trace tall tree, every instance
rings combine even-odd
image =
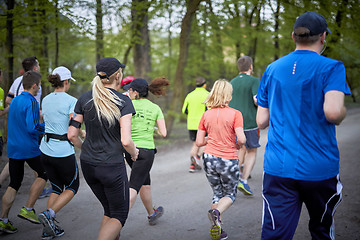
[[[133,59],[135,71],[135,77],[140,77],[149,80],[150,77],[148,75],[151,71],[150,43],[150,39],[148,25],[148,12],[151,2],[147,0],[132,0],[132,7],[131,11],[132,21],[132,29],[133,33],[132,37],[133,47]]]
[[[100,60],[100,59],[104,57],[104,39],[103,24],[103,20],[102,1],[100,0],[96,0],[96,62]]]
[[[180,113],[180,108],[181,96],[184,95],[184,83],[183,76],[185,67],[187,62],[189,45],[190,43],[189,39],[191,31],[191,27],[194,16],[198,8],[200,3],[203,0],[187,0],[187,10],[185,15],[182,20],[180,36],[180,46],[178,62],[177,66],[176,73],[173,85],[173,97],[172,97],[166,120],[168,132],[170,135],[176,115],[176,113]]]
[[[6,47],[7,51],[8,69],[8,78],[5,85],[6,92],[10,87],[13,81],[14,63],[14,52],[13,31],[14,31],[13,24],[13,19],[14,15],[13,12],[15,5],[15,0],[7,0],[6,3],[7,7],[6,16]]]

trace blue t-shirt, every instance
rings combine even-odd
[[[268,138],[264,159],[264,171],[272,175],[300,180],[318,181],[331,178],[339,174],[339,153],[336,138],[335,125],[327,121],[323,110],[324,98],[326,92],[334,90],[350,94],[349,88],[346,82],[345,68],[342,62],[327,58],[312,51],[304,50],[297,50],[279,59],[268,66],[261,80],[257,96],[257,102],[259,106],[269,109],[270,117],[269,123]]]
[[[45,133],[51,133],[60,135],[67,134],[69,125],[69,114],[74,113],[74,109],[77,99],[71,96],[65,92],[53,92],[48,95],[43,99],[42,104],[42,111],[43,117],[45,124]],[[74,147],[67,141],[63,141],[56,139],[50,138],[47,143],[43,137],[41,142],[40,147],[41,152],[49,156],[54,157],[65,157],[74,154]]]
[[[38,140],[40,134],[44,133],[44,123],[40,123],[40,114],[39,105],[37,101],[31,93],[27,92],[22,92],[20,95],[13,99],[10,105],[9,111],[8,122],[8,130],[7,153],[8,157],[14,159],[24,159],[33,158],[40,155]]]

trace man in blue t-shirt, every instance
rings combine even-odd
[[[30,167],[37,173],[37,177],[31,187],[28,200],[17,216],[36,224],[40,224],[33,208],[39,196],[45,185],[47,178],[45,171],[40,161],[40,152],[38,142],[38,135],[44,133],[44,123],[40,123],[40,114],[39,105],[35,98],[40,88],[41,75],[37,72],[29,71],[23,75],[23,83],[24,91],[20,95],[13,99],[9,109],[8,133],[7,152],[9,160],[10,183],[2,199],[2,206],[0,218],[0,231],[8,233],[13,233],[17,232],[17,228],[12,225],[8,218],[9,213],[22,182],[24,173],[24,163],[27,162]]]
[[[305,203],[310,216],[309,227],[312,239],[333,239],[335,234],[333,216],[336,208],[342,199],[342,185],[339,180],[339,154],[335,132],[335,125],[339,125],[345,117],[344,94],[351,94],[346,81],[345,67],[342,62],[320,56],[324,48],[326,35],[330,32],[324,17],[314,12],[306,12],[297,19],[294,26],[292,37],[297,46],[295,51],[279,59],[268,66],[261,80],[257,96],[258,109],[257,116],[257,123],[261,130],[269,126],[268,141],[265,152],[264,161],[263,194],[264,201],[263,214],[262,239],[292,239],[296,229],[303,203]]]

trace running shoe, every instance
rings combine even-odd
[[[48,188],[44,188],[42,192],[38,198],[40,199],[44,198],[49,197],[52,192],[52,188],[51,186]]]
[[[228,239],[228,236],[226,232],[222,229],[221,230],[220,240],[224,240]]]
[[[49,235],[43,230],[42,237],[41,236],[42,240],[49,240],[55,238],[55,236]]]
[[[213,240],[219,240],[221,236],[222,230],[221,228],[220,213],[217,209],[212,209],[208,211],[208,215],[211,225],[211,227],[209,231],[210,235]]]
[[[44,227],[43,232],[47,236],[59,237],[63,235],[64,235],[64,230],[53,222],[57,220],[54,220],[56,219],[51,217],[49,210],[46,210],[39,214],[39,219],[43,226]]]
[[[35,210],[33,209],[29,211],[30,210],[28,210],[24,207],[20,210],[20,214],[19,212],[18,217],[25,219],[31,222],[31,223],[40,224],[40,222],[38,218],[35,213]]]
[[[2,220],[0,220],[0,231],[8,233],[15,233],[17,232],[17,228],[12,225],[11,221],[9,221],[6,223]]]
[[[238,187],[238,189],[246,195],[253,195],[253,193],[250,189],[249,185],[245,183],[241,180],[239,180]]]
[[[148,221],[150,225],[155,225],[158,218],[160,218],[163,214],[164,210],[162,206],[159,206],[156,210],[154,207],[154,213],[152,215],[148,216]]]
[[[197,162],[194,156],[191,156],[191,163],[190,167],[189,172],[194,173],[192,172],[200,171],[202,169],[200,165],[198,164],[197,163]]]

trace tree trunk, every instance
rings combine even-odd
[[[280,0],[277,0],[277,5],[275,15],[274,13],[275,20],[274,33],[275,31],[274,42],[274,46],[275,50],[274,57],[274,61],[278,59],[279,57],[279,28],[280,22],[279,24],[280,8]]]
[[[183,76],[185,67],[187,62],[189,45],[190,43],[189,39],[191,31],[191,27],[193,19],[193,17],[197,10],[199,5],[202,0],[188,0],[187,11],[182,21],[181,27],[180,40],[180,45],[179,56],[173,88],[173,96],[170,105],[169,112],[168,110],[166,121],[167,125],[168,135],[170,135],[173,125],[175,118],[180,111],[180,105],[182,92],[184,91],[184,85]]]
[[[54,68],[57,67],[58,67],[59,51],[59,38],[58,36],[59,30],[58,26],[59,22],[59,17],[58,4],[58,0],[55,0],[55,59],[54,64],[55,64]]]
[[[96,0],[96,62],[97,62],[102,58],[104,57],[104,37],[102,19],[103,21],[102,2],[101,0]]]
[[[150,6],[150,2],[147,0],[132,0],[132,8],[131,12],[132,18],[132,28],[133,34],[132,38],[133,46],[133,51],[134,73],[135,77],[139,78],[143,78],[150,81],[150,77],[148,75],[151,71],[150,43],[150,40],[148,26],[148,10]]]
[[[14,61],[14,50],[13,33],[14,29],[13,28],[13,19],[14,15],[13,14],[13,10],[15,6],[15,0],[10,0],[6,1],[7,6],[6,19],[6,28],[7,26],[6,33],[6,43],[7,55],[8,67],[7,72],[8,70],[8,77],[6,82],[5,80],[5,92],[7,93],[10,87],[13,82]]]

